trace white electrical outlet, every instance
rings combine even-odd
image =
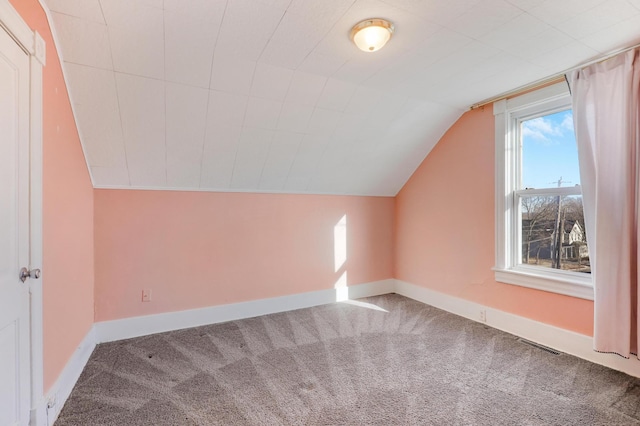
[[[481,322],[485,322],[485,324],[487,320],[486,315],[486,310],[481,308],[479,318]]]
[[[142,302],[150,302],[151,300],[151,289],[143,289],[142,292]]]

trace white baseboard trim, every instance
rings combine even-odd
[[[311,292],[210,307],[114,320],[94,323],[97,343],[101,343],[125,339],[163,332],[236,320],[304,308],[331,303],[342,300],[343,289],[329,289]],[[388,279],[348,287],[348,298],[352,299],[391,293],[395,290],[395,279]]]
[[[51,426],[56,420],[88,361],[97,343],[95,337],[94,328],[92,327],[81,342],[72,356],[69,360],[56,381],[48,392],[43,402],[44,406],[41,411],[46,413],[46,418],[36,421],[40,425],[44,425]]]
[[[634,358],[626,359],[613,354],[604,354],[593,351],[593,338],[588,336],[577,333],[489,307],[402,281],[396,280],[395,291],[396,293],[472,320],[485,323],[492,327],[552,348],[557,350],[625,373],[635,377],[640,377],[640,361]],[[485,321],[482,320],[481,312],[485,313]]]

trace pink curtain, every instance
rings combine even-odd
[[[638,294],[638,260],[640,184],[640,85],[640,49],[634,49],[602,62],[572,72],[567,75],[572,94],[574,124],[577,138],[586,227],[595,292],[595,316],[594,349],[600,352],[615,353],[628,358],[634,353],[637,357],[640,328],[638,316],[640,301]]]

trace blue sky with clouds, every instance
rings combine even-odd
[[[522,188],[534,188],[557,187],[557,182],[561,176],[563,181],[562,187],[573,186],[580,183],[577,150],[573,126],[572,110],[568,110],[522,122],[523,155],[522,160]]]

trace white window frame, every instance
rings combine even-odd
[[[567,84],[562,82],[513,98],[494,102],[496,157],[495,198],[496,242],[495,253],[496,257],[495,280],[499,282],[527,287],[586,299],[593,300],[593,287],[591,275],[582,273],[519,264],[518,260],[521,252],[519,227],[520,197],[524,195],[573,195],[580,194],[580,187],[546,188],[542,190],[519,188],[521,156],[521,145],[520,130],[522,121],[543,115],[547,115],[571,108],[571,99]]]

